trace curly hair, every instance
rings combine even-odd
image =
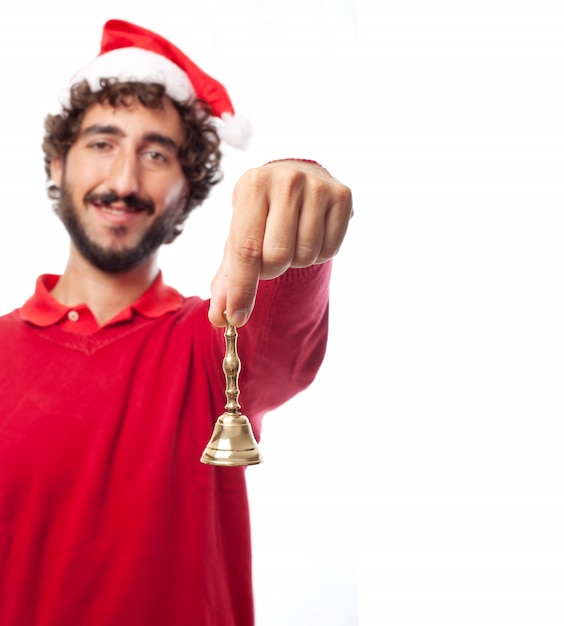
[[[45,123],[45,135],[43,140],[44,162],[48,183],[47,191],[49,198],[55,200],[55,210],[58,211],[58,201],[60,197],[60,189],[50,180],[50,171],[52,160],[58,158],[65,159],[79,132],[82,121],[88,108],[94,103],[107,103],[114,107],[130,105],[135,99],[148,108],[162,108],[165,95],[165,87],[159,83],[120,82],[115,79],[100,79],[100,90],[93,91],[86,80],[76,84],[71,89],[69,106],[64,107],[61,114],[47,116]],[[221,154],[219,147],[220,140],[214,123],[209,105],[204,101],[197,99],[182,104],[170,99],[180,116],[184,134],[184,141],[179,150],[179,160],[190,191],[186,204],[179,215],[172,239],[182,232],[182,226],[191,211],[202,203],[208,196],[212,186],[220,182],[222,175],[220,168]]]

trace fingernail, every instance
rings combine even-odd
[[[247,318],[247,311],[245,310],[238,310],[234,312],[233,313],[230,320],[231,324],[236,327],[244,324]]]

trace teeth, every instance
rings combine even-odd
[[[121,215],[127,212],[126,210],[122,209],[118,209],[107,207],[102,207],[102,211],[108,213],[115,215]]]

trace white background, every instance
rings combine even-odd
[[[245,155],[226,148],[226,179],[188,222],[182,238],[160,255],[165,279],[185,293],[207,294],[227,230],[232,186],[243,170],[280,156],[314,157],[354,190],[355,214],[347,239],[334,266],[330,342],[325,363],[312,388],[265,420],[261,449],[266,463],[248,470],[254,537],[257,626],[448,625],[503,625],[560,626],[564,623],[563,380],[564,369],[562,224],[564,147],[564,21],[559,2],[543,0],[420,0],[192,0],[130,1],[20,0],[0,7],[0,63],[3,148],[0,152],[3,197],[0,212],[0,312],[7,313],[30,295],[38,273],[63,271],[68,242],[45,197],[41,144],[44,113],[56,109],[58,93],[73,73],[96,55],[105,19],[124,18],[166,35],[229,89],[236,109],[252,118],[256,138]]]

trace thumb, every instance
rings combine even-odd
[[[211,288],[210,305],[208,313],[208,317],[210,321],[214,326],[221,327],[225,326],[224,310],[226,312],[227,304],[228,278],[228,253],[226,244],[222,261],[211,283]]]

